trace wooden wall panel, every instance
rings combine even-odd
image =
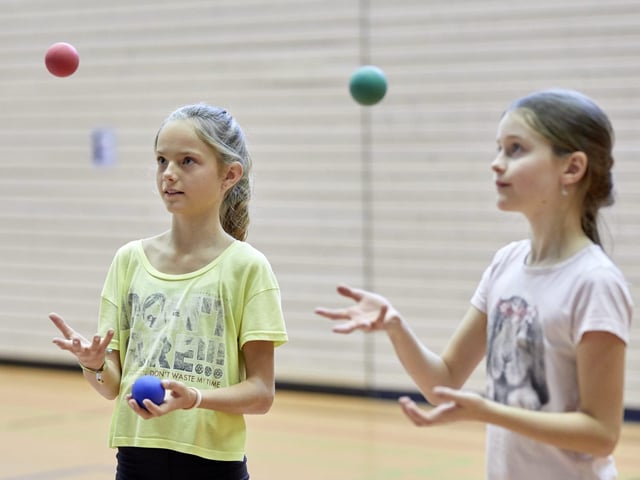
[[[414,390],[383,335],[335,336],[328,322],[313,315],[314,306],[343,304],[333,291],[339,282],[372,288],[390,297],[432,349],[441,350],[463,314],[481,274],[495,250],[508,241],[527,235],[523,219],[496,211],[490,168],[498,118],[510,100],[533,90],[555,86],[580,88],[608,110],[617,132],[616,159],[617,205],[606,213],[609,251],[628,277],[635,297],[640,299],[639,213],[638,127],[640,123],[638,50],[640,6],[636,1],[567,0],[563,2],[452,1],[236,0],[134,3],[117,0],[100,5],[77,0],[0,2],[0,153],[4,165],[0,177],[0,357],[61,363],[72,361],[49,343],[55,333],[45,316],[57,310],[88,335],[93,333],[101,283],[115,249],[129,239],[148,236],[168,227],[168,218],[154,191],[152,139],[163,117],[180,104],[205,101],[226,107],[245,128],[255,162],[255,192],[249,241],[268,255],[280,280],[291,342],[277,351],[280,381],[333,387]],[[385,70],[389,80],[388,96],[377,107],[360,108],[348,96],[348,77],[360,63],[375,63]],[[76,75],[62,80],[48,75],[42,62],[47,45],[64,40],[77,46],[82,62]],[[640,325],[634,320],[632,343],[629,347],[626,403],[640,408]],[[117,165],[99,169],[91,163],[91,133],[98,127],[114,131]],[[468,385],[481,390],[484,370],[481,365]]]

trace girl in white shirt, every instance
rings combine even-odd
[[[497,133],[497,155],[492,163],[499,210],[523,213],[530,226],[530,238],[501,248],[485,272],[464,318],[442,354],[436,354],[422,344],[403,317],[386,298],[374,293],[339,285],[338,293],[356,302],[351,307],[335,309],[317,308],[316,314],[341,322],[333,330],[339,332],[386,330],[399,359],[433,409],[420,409],[409,397],[399,399],[404,413],[419,427],[463,420],[487,422],[487,479],[615,479],[617,474],[611,454],[617,444],[622,422],[625,355],[633,307],[625,278],[601,248],[597,224],[599,207],[612,204],[613,129],[605,113],[584,94],[566,90],[538,91],[515,101],[502,116]],[[487,389],[485,396],[461,389],[481,360],[486,359]]]

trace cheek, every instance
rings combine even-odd
[[[512,181],[519,191],[526,192],[533,192],[542,193],[546,191],[552,186],[558,184],[555,178],[548,169],[540,168],[536,165],[530,164],[523,164],[518,166],[518,170],[513,173]]]
[[[546,172],[531,172],[531,175],[523,176],[516,188],[519,197],[524,200],[533,205],[538,205],[545,208],[549,206],[557,203],[557,196],[560,190],[557,184],[557,180]]]
[[[160,195],[164,195],[164,190],[163,186],[165,183],[162,173],[158,172],[155,177],[156,190]]]
[[[509,177],[509,182],[512,186],[515,193],[521,194],[530,190],[535,184],[535,177],[531,171],[532,169],[525,165],[520,164],[512,166]]]

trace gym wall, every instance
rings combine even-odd
[[[609,113],[617,133],[615,177],[618,203],[604,213],[606,248],[628,278],[635,298],[640,299],[640,203],[639,128],[640,124],[639,2],[626,0],[578,0],[504,1],[344,0],[251,0],[111,2],[25,0],[0,2],[0,225],[0,358],[67,366],[75,362],[50,343],[56,332],[46,315],[55,310],[86,335],[94,334],[101,286],[115,249],[127,241],[167,230],[170,219],[155,191],[153,139],[164,116],[182,104],[203,101],[226,107],[245,129],[255,163],[255,185],[249,241],[268,256],[280,281],[290,342],[277,350],[277,381],[293,385],[372,391],[415,391],[383,334],[339,336],[331,332],[330,322],[313,314],[314,307],[346,305],[334,292],[338,282],[371,289],[391,298],[431,349],[442,350],[465,310],[484,269],[499,246],[528,234],[520,216],[497,212],[490,163],[495,155],[495,129],[503,109],[516,97],[547,87],[576,88],[591,96]],[[348,79],[357,66],[370,63],[383,68],[390,84],[387,95],[379,105],[361,108],[348,97]],[[57,41],[71,42],[81,54],[80,69],[70,78],[53,78],[44,67],[45,48]],[[636,314],[627,359],[625,405],[640,409],[640,324]],[[469,388],[483,389],[483,364],[470,379]]]

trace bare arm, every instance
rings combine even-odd
[[[447,402],[430,411],[422,411],[408,398],[401,399],[402,407],[409,418],[417,425],[424,426],[440,424],[460,420],[476,420],[500,426],[541,442],[561,448],[598,456],[611,455],[619,438],[622,421],[625,344],[614,335],[604,332],[589,332],[583,336],[577,351],[578,378],[581,402],[578,411],[557,413],[534,411],[504,405],[487,400],[476,394],[444,388],[436,388],[435,392],[442,402]]]
[[[243,347],[242,352],[244,356],[246,373],[246,379],[232,386],[214,389],[204,389],[200,390],[202,398],[199,407],[228,413],[243,414],[264,414],[271,408],[275,395],[274,350],[273,341],[249,341]],[[169,393],[165,397],[165,402],[158,406],[147,400],[143,401],[147,410],[141,409],[129,393],[126,398],[130,407],[143,418],[150,418],[163,415],[178,409],[190,409],[197,401],[196,391],[181,382],[170,380],[163,380],[162,384]]]
[[[430,403],[437,404],[440,400],[432,395],[433,388],[439,385],[455,388],[461,388],[484,356],[486,348],[486,315],[474,307],[470,307],[463,318],[462,322],[454,333],[441,357],[428,349],[409,331],[405,322],[400,321],[395,325],[387,329],[387,333],[402,364]]]
[[[404,319],[388,300],[377,294],[344,286],[338,286],[338,293],[355,301],[355,305],[341,309],[331,309],[319,308],[314,311],[318,314],[335,321],[346,321],[332,329],[338,333],[350,333],[356,330],[372,331],[377,330],[385,330],[403,367],[412,378],[420,390],[431,403],[437,403],[440,399],[432,394],[433,388],[438,385],[460,387],[467,379],[484,355],[486,347],[486,315],[473,307],[468,310],[461,324],[441,356],[426,348],[416,336]]]
[[[274,349],[273,341],[250,341],[244,345],[242,351],[244,356],[246,372],[246,379],[238,384],[220,389],[203,391],[203,398],[201,407],[230,413],[249,414],[263,414],[269,411],[273,402],[275,394]]]
[[[578,412],[560,413],[551,413],[524,411],[496,405],[489,409],[489,420],[493,423],[500,425],[537,440],[563,448],[599,456],[609,455],[614,449],[620,434],[623,410],[623,388],[624,380],[625,344],[616,336],[603,332],[589,332],[584,335],[577,350],[578,381],[581,401]]]

